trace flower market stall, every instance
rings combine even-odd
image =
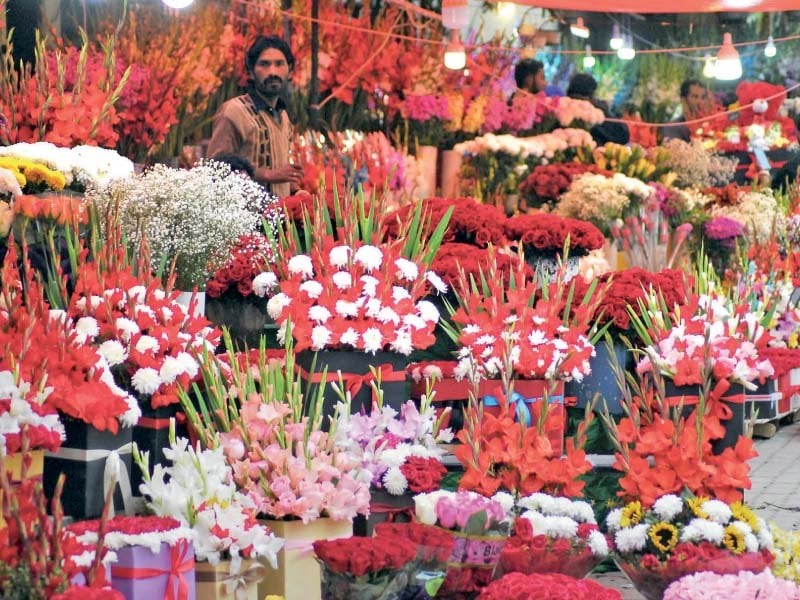
[[[800,598],[796,532],[767,521],[753,462],[772,435],[794,435],[800,406],[800,201],[795,16],[780,1],[752,3],[747,21],[732,2],[657,17],[620,13],[627,5],[583,7],[580,0],[474,6],[461,1],[360,3],[307,0],[169,0],[120,6],[43,2],[62,11],[26,43],[17,0],[0,0],[0,29],[9,35],[0,64],[0,330],[0,597],[33,599],[298,600]],[[782,455],[782,477],[791,478],[796,457]]]

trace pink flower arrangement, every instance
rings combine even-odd
[[[402,110],[403,117],[409,120],[423,122],[433,119],[445,120],[450,119],[450,114],[449,105],[446,96],[435,94],[429,94],[417,95],[411,94],[406,96]]]
[[[664,600],[749,600],[755,598],[763,598],[771,600],[795,600],[800,599],[800,590],[795,583],[784,579],[776,578],[768,568],[758,574],[747,571],[741,571],[737,574],[719,574],[707,571],[692,574],[672,583],[664,593]]]
[[[429,493],[416,495],[414,499],[416,518],[419,522],[428,525],[435,525],[450,530],[477,534],[490,531],[502,531],[507,532],[510,526],[509,509],[503,503],[500,498],[488,498],[474,492],[468,491],[453,492],[442,490]],[[478,515],[485,515],[485,520],[481,520],[480,531],[471,531],[473,524],[478,523],[473,519]],[[510,499],[510,495],[504,494]]]
[[[555,111],[559,124],[563,127],[578,126],[582,126],[588,129],[603,122],[605,118],[603,111],[596,107],[589,101],[565,97],[558,99]]]

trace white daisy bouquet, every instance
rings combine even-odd
[[[540,493],[536,493],[519,500],[517,504],[518,509],[523,511],[515,521],[514,530],[500,557],[500,567],[504,573],[514,572],[531,573],[557,572],[576,578],[584,577],[609,554],[608,542],[598,527],[592,507],[587,502]]]
[[[407,356],[415,349],[424,349],[436,342],[433,334],[440,313],[433,303],[422,298],[433,292],[444,293],[448,288],[437,275],[403,256],[400,244],[372,245],[356,241],[350,244],[339,243],[331,236],[324,236],[314,244],[309,254],[287,255],[277,267],[278,273],[266,272],[254,277],[254,292],[261,297],[271,295],[267,305],[268,314],[279,324],[279,341],[285,337],[287,322],[291,321],[297,351],[352,348],[368,353],[389,350]]]
[[[171,465],[156,464],[150,476],[149,454],[134,450],[134,459],[142,470],[144,481],[139,488],[145,497],[147,506],[157,516],[173,517],[192,530],[195,555],[198,560],[217,564],[222,560],[230,560],[230,575],[238,574],[242,569],[242,559],[266,558],[273,568],[277,568],[277,554],[283,544],[283,540],[274,536],[266,527],[258,522],[255,505],[251,499],[237,490],[230,465],[226,461],[222,448],[203,450],[191,447],[186,439],[174,437],[174,422],[170,434],[170,444],[163,453]]]
[[[673,581],[687,574],[700,571],[710,571],[722,574],[744,571],[760,572],[769,566],[774,558],[771,552],[773,544],[772,535],[766,523],[742,502],[726,503],[717,499],[688,495],[680,496],[669,494],[658,497],[650,508],[646,508],[638,500],[611,511],[606,520],[609,533],[614,536],[614,548],[619,566],[647,598],[660,598],[667,586]]]

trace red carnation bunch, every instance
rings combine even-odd
[[[314,550],[318,558],[332,573],[357,577],[382,575],[386,571],[396,571],[403,568],[416,557],[417,551],[416,544],[410,540],[397,537],[391,538],[391,543],[387,543],[385,538],[379,536],[371,538],[355,537],[330,540],[318,540],[313,543]]]
[[[442,238],[443,243],[456,242],[484,248],[490,243],[496,246],[504,242],[503,229],[506,215],[495,206],[482,204],[471,198],[446,199],[442,198],[431,198],[423,200],[422,213],[426,220],[428,230],[424,232],[423,237],[429,237],[449,209],[453,206],[453,211],[447,230]],[[387,217],[386,237],[393,240],[399,236],[402,225],[412,218],[417,205],[411,204],[402,207]]]
[[[411,456],[400,466],[400,470],[407,480],[409,489],[414,493],[425,493],[437,490],[441,481],[447,470],[439,459],[431,457],[427,458],[415,456]]]
[[[621,600],[622,596],[618,591],[604,587],[595,581],[584,579],[577,580],[565,575],[557,574],[538,574],[526,575],[519,573],[511,573],[493,582],[483,589],[477,600],[529,600],[533,598],[540,600]]]
[[[431,266],[431,270],[440,276],[447,285],[452,287],[459,277],[459,269],[463,269],[468,279],[471,275],[476,281],[480,281],[481,272],[486,274],[492,262],[488,250],[467,244],[454,242],[441,245]],[[508,280],[510,273],[518,271],[519,259],[517,255],[495,253],[494,258],[498,274],[502,274],[503,280]],[[528,274],[532,277],[534,272],[527,266]]]
[[[549,254],[561,252],[568,237],[570,256],[580,256],[603,247],[605,239],[600,230],[591,223],[547,213],[531,213],[518,215],[506,220],[504,229],[506,237],[512,242],[520,242],[525,248],[526,252],[530,251]]]
[[[546,204],[554,204],[558,199],[569,187],[573,179],[587,172],[602,174],[607,173],[596,165],[591,165],[575,162],[559,163],[536,166],[520,186],[521,193],[525,195],[529,207],[539,207]]]
[[[214,275],[205,287],[209,297],[218,298],[229,290],[234,290],[244,297],[250,296],[253,292],[253,278],[258,274],[266,270],[272,261],[272,248],[266,236],[259,234],[249,234],[240,237],[231,252],[230,258]]]

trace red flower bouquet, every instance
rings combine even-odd
[[[536,166],[520,186],[520,191],[526,197],[528,206],[538,208],[542,206],[551,206],[555,204],[560,196],[568,189],[573,179],[587,172],[599,174],[609,174],[595,165],[576,162],[567,162]]]
[[[473,277],[476,281],[480,281],[481,273],[487,274],[492,263],[492,257],[488,250],[464,243],[451,242],[443,244],[439,249],[431,266],[431,270],[441,277],[446,284],[451,287],[456,283],[462,269],[467,277]],[[495,253],[494,258],[498,274],[506,281],[509,277],[511,272],[519,269],[519,258],[516,254]],[[526,268],[526,275],[532,278],[533,272],[530,268]]]
[[[215,272],[212,278],[206,285],[206,291],[211,298],[218,298],[230,291],[240,296],[247,297],[253,294],[253,280],[256,275],[265,271],[273,260],[272,247],[268,239],[262,234],[250,234],[240,237],[231,251],[231,255],[227,262]]]
[[[446,199],[442,198],[430,198],[423,201],[422,213],[425,217],[426,229],[422,236],[428,238],[449,209],[454,208],[447,229],[442,239],[443,243],[460,243],[485,248],[490,243],[496,246],[502,245],[504,238],[503,231],[505,216],[498,207],[479,203],[471,198]],[[389,239],[395,239],[400,235],[403,225],[411,219],[417,206],[409,203],[387,216],[385,236]]]
[[[408,488],[414,493],[426,493],[439,489],[439,485],[447,470],[438,458],[424,458],[416,456],[411,456],[406,459],[404,463],[400,466],[400,470],[408,482]]]
[[[52,597],[52,600],[124,600],[124,596],[118,591],[111,588],[96,588],[78,585],[72,585],[62,593]]]
[[[588,222],[547,213],[532,213],[513,216],[506,221],[504,229],[507,239],[511,242],[521,242],[527,258],[530,255],[552,256],[562,253],[566,243],[569,239],[569,256],[581,256],[603,247],[605,239],[601,231],[595,226]]]
[[[394,597],[407,587],[409,576],[407,568],[417,555],[417,546],[413,541],[393,536],[388,540],[379,536],[371,538],[356,537],[331,540],[318,540],[313,543],[314,550],[322,567],[322,600],[375,600],[382,598]]]
[[[519,573],[511,573],[490,584],[480,592],[477,600],[559,600],[563,599],[576,600],[622,600],[622,596],[619,591],[607,588],[592,580],[578,579],[559,574],[540,574],[526,575]]]

